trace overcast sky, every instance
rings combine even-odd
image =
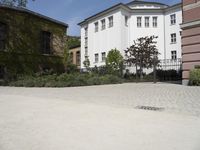
[[[77,24],[86,18],[114,5],[121,2],[122,3],[126,3],[131,1],[133,0],[36,0],[33,2],[30,1],[28,5],[28,9],[32,10],[39,13],[55,19],[66,23],[70,25],[69,26],[68,35],[74,35],[79,36],[80,34],[80,28]],[[172,5],[180,2],[182,0],[145,0],[147,1],[151,1],[164,3],[170,5]]]

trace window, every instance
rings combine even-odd
[[[113,27],[114,23],[113,22],[113,16],[112,16],[108,18],[109,22],[109,27]]]
[[[97,54],[95,54],[95,63],[98,63],[99,59],[99,55]]]
[[[79,51],[77,52],[76,53],[76,65],[78,65],[79,67],[80,63],[80,51]]]
[[[170,15],[171,21],[171,25],[177,24],[176,23],[176,14],[172,14],[174,15]]]
[[[88,48],[86,46],[85,51],[85,56],[88,56]]]
[[[174,34],[171,34],[171,42],[172,44],[176,43],[176,33],[172,33]]]
[[[86,27],[85,30],[85,37],[88,37],[88,27]]]
[[[70,55],[70,61],[73,65],[73,59],[74,55],[73,57],[73,52],[71,52]]]
[[[171,51],[171,58],[172,60],[176,60],[177,58],[177,51]]]
[[[51,54],[51,33],[50,32],[42,31],[42,54]]]
[[[149,27],[149,17],[145,17],[145,27]]]
[[[153,27],[157,27],[157,17],[153,17]]]
[[[2,23],[0,23],[0,51],[1,51],[5,50],[6,36],[6,25]]]
[[[106,60],[106,53],[104,51],[102,54],[102,62],[105,62]]]
[[[88,56],[85,56],[85,60],[88,60]]]
[[[0,78],[1,80],[4,76],[4,67],[2,66],[0,66]]]
[[[96,22],[95,25],[95,32],[98,32],[98,22]]]
[[[141,27],[142,25],[142,18],[141,17],[137,17],[137,27]]]
[[[101,19],[102,29],[103,31],[106,27],[106,23],[104,18],[102,21]]]
[[[125,26],[128,26],[128,16],[125,16]]]
[[[88,38],[86,36],[85,41],[85,47],[88,47]]]

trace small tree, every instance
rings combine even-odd
[[[83,64],[87,71],[91,70],[90,69],[90,62],[89,58],[86,58],[83,63]]]
[[[110,50],[107,56],[106,61],[106,66],[112,70],[112,72],[120,71],[121,72],[123,68],[123,57],[120,52],[120,51],[116,49],[111,49],[113,50]]]
[[[151,37],[146,36],[148,37],[144,37],[138,38],[138,39],[134,41],[134,45],[132,45],[129,49],[128,47],[126,51],[125,49],[125,55],[126,59],[125,60],[127,64],[131,65],[135,65],[136,67],[136,75],[138,71],[138,65],[140,68],[140,77],[142,80],[143,76],[143,69],[146,68],[151,68],[159,63],[158,58],[159,53],[157,48],[156,45],[157,42],[154,40],[158,38],[159,37],[153,36],[149,36]]]

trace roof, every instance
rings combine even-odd
[[[118,9],[116,8],[127,7],[129,10],[130,8],[129,9],[127,5],[126,7],[126,5],[122,3],[119,3],[109,8],[94,15],[85,19],[85,20],[77,24],[80,25],[83,23],[88,21],[93,18],[98,17],[98,16],[104,14],[102,13],[106,13],[113,10]]]
[[[129,11],[133,11],[135,9],[131,9],[129,6],[129,5],[140,4],[151,4],[165,6],[164,8],[158,9],[137,9],[137,11],[153,11],[151,10],[160,11],[158,10],[164,11],[170,8],[171,9],[176,7],[174,6],[178,7],[176,6],[181,6],[182,3],[179,3],[171,6],[161,3],[157,2],[153,2],[145,1],[134,0],[134,1],[127,3],[128,4],[119,3],[111,7],[96,14],[92,16],[87,18],[81,22],[77,24],[79,25],[80,25],[80,26],[93,19],[101,16],[107,13],[117,9],[119,8],[123,8],[129,10]]]
[[[166,7],[170,6],[162,3],[156,2],[143,1],[135,0],[126,4],[127,5],[140,4],[155,4],[157,5],[168,6]]]
[[[43,15],[27,9],[25,8],[13,6],[4,5],[0,4],[0,8],[10,9],[13,10],[21,12],[30,14],[35,16],[46,20],[52,22],[63,26],[67,28],[68,28],[68,24],[65,23],[54,19]]]

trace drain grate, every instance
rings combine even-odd
[[[153,111],[163,111],[165,109],[161,107],[157,107],[145,106],[137,106],[136,109],[148,110]]]

